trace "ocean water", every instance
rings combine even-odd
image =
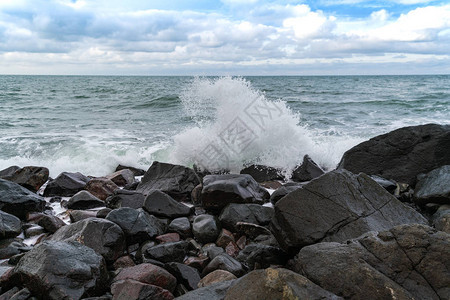
[[[13,165],[23,166],[32,165],[49,167],[52,178],[64,171],[79,171],[86,175],[101,176],[112,172],[119,163],[145,169],[155,160],[213,169],[226,168],[236,171],[248,164],[259,163],[281,168],[287,176],[294,166],[302,161],[303,155],[308,154],[325,169],[333,169],[345,151],[357,144],[374,136],[405,126],[431,123],[450,124],[450,75],[424,76],[345,76],[205,77],[132,77],[110,76],[0,76],[0,170]]]

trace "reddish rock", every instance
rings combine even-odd
[[[230,241],[226,247],[225,248],[225,252],[229,255],[233,257],[236,257],[239,253],[240,249],[239,248],[234,241]]]
[[[155,265],[148,263],[144,263],[135,266],[122,269],[113,280],[113,282],[117,282],[123,280],[130,279],[138,281],[144,283],[158,286],[163,288],[173,293],[177,283],[176,278],[164,269]]]
[[[148,299],[157,300],[170,300],[175,299],[171,292],[158,286],[147,284],[135,280],[129,279],[116,281],[111,287],[111,292],[113,296],[112,300],[144,300]]]
[[[123,169],[115,172],[109,175],[105,176],[105,178],[109,179],[117,185],[120,186],[125,186],[125,185],[133,183],[135,179],[134,178],[134,174],[131,170],[127,169]]]
[[[135,264],[133,260],[129,255],[125,255],[125,256],[120,257],[114,262],[113,266],[115,270],[122,268],[132,267],[136,265]]]
[[[231,280],[237,279],[237,277],[233,274],[227,271],[223,270],[216,270],[212,272],[203,277],[198,284],[198,288],[205,287],[211,285],[215,283]]]
[[[247,244],[247,239],[245,235],[241,236],[236,242],[237,245],[241,250],[244,249]]]
[[[235,240],[233,235],[230,231],[226,229],[222,229],[221,232],[218,237],[216,243],[217,246],[224,248],[231,242],[234,242]]]
[[[116,184],[109,179],[108,179],[104,177],[100,177],[92,179],[86,184],[85,189],[93,195],[102,200],[105,200],[108,196],[112,195],[115,190],[119,188]]]
[[[175,242],[181,241],[180,240],[180,235],[177,233],[168,233],[156,237],[155,239],[160,243]]]
[[[198,257],[190,256],[192,257],[188,257],[184,262],[187,266],[193,267],[201,271],[206,266],[209,261],[209,258],[206,256],[202,256]]]
[[[48,179],[49,175],[49,171],[47,168],[43,167],[30,166],[26,166],[26,167],[16,170],[13,174],[8,177],[4,178],[8,180],[16,183],[36,193],[40,188]]]

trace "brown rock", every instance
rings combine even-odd
[[[99,177],[97,178],[92,179],[86,184],[85,189],[88,191],[93,195],[100,199],[104,201],[107,197],[113,194],[115,190],[119,188],[116,184],[109,179],[103,177]]]
[[[125,256],[120,257],[114,262],[113,266],[115,270],[122,268],[132,267],[136,265],[135,264],[133,260],[129,255],[125,255]]]
[[[125,185],[133,183],[135,179],[134,178],[134,174],[131,170],[127,169],[123,169],[115,172],[104,177],[108,179],[109,179],[117,185],[120,186],[125,186]]]
[[[233,274],[227,271],[223,270],[216,270],[212,272],[203,277],[198,284],[198,288],[205,287],[211,285],[215,283],[231,280],[237,279],[237,277]]]
[[[155,285],[147,284],[135,280],[129,279],[118,281],[112,284],[111,288],[111,292],[113,296],[113,300],[145,300],[149,299],[156,300],[170,300],[174,299],[173,294],[167,290]]]
[[[235,240],[233,235],[230,231],[226,229],[222,229],[217,239],[216,244],[218,246],[224,248],[231,242],[234,242]]]
[[[234,241],[230,241],[225,248],[225,252],[229,255],[233,257],[236,257],[239,253],[240,249],[239,248]]]

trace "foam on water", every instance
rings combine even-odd
[[[227,169],[238,171],[245,165],[256,163],[280,168],[288,176],[292,169],[301,162],[304,155],[308,154],[317,162],[326,168],[334,168],[345,150],[358,143],[362,139],[322,134],[308,128],[307,124],[301,123],[301,115],[292,111],[283,100],[269,101],[264,93],[253,88],[249,81],[242,78],[223,77],[215,79],[202,79],[198,78],[182,93],[181,98],[187,114],[196,122],[196,126],[185,130],[174,137],[174,149],[171,156],[172,161],[185,165],[194,164],[209,170]]]

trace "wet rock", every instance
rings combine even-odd
[[[280,299],[343,299],[325,290],[308,279],[296,273],[286,269],[281,268],[277,269],[271,268],[263,270],[256,270],[235,281],[226,293],[225,300],[242,299],[259,299],[263,300]]]
[[[202,203],[204,208],[215,211],[219,211],[227,205],[231,203],[255,203],[262,204],[266,202],[270,197],[269,193],[256,182],[250,175],[244,174],[239,175],[235,174],[226,174],[224,175],[208,175],[203,178],[203,187],[201,195]]]
[[[247,174],[251,176],[258,182],[262,182],[280,179],[284,178],[279,174],[279,170],[275,168],[262,165],[250,165],[240,171],[240,174]]]
[[[104,257],[108,261],[113,261],[122,255],[125,247],[125,237],[121,228],[116,224],[108,220],[96,218],[88,218],[60,228],[51,238],[51,240],[58,241],[66,241],[64,242],[74,241],[78,242],[91,248]]]
[[[136,265],[130,255],[120,256],[114,263],[113,266],[115,270],[117,270],[123,268],[132,267]]]
[[[1,179],[0,180],[0,210],[4,211],[17,217],[21,219],[25,219],[27,213],[32,212],[41,212],[45,209],[46,201],[41,197],[16,183]]]
[[[113,210],[109,208],[103,208],[101,209],[96,212],[96,216],[94,217],[101,218],[106,218],[106,216]]]
[[[284,249],[289,252],[294,252],[304,246],[322,241],[343,241],[347,239],[354,238],[368,231],[375,230],[386,230],[396,225],[410,223],[427,223],[424,217],[410,207],[402,203],[366,175],[362,174],[356,175],[344,170],[336,170],[323,175],[307,184],[302,188],[291,193],[281,199],[275,206],[275,216],[271,225],[273,234]]]
[[[203,187],[202,183],[200,183],[192,190],[191,195],[191,201],[195,206],[201,205],[201,192],[203,188]]]
[[[31,295],[31,293],[28,288],[23,288],[15,293],[9,298],[6,299],[13,300],[25,300],[30,299]],[[1,300],[1,295],[0,298]]]
[[[177,242],[172,242],[161,244],[145,249],[143,255],[145,259],[154,259],[164,263],[171,262],[183,262],[187,252],[188,248],[188,243],[185,241],[181,241]]]
[[[8,180],[16,171],[20,169],[20,167],[18,166],[11,166],[5,169],[1,170],[0,171],[0,179],[4,179]]]
[[[59,218],[55,216],[51,215],[42,214],[42,216],[37,222],[38,225],[43,227],[47,232],[54,233],[59,229],[67,224]]]
[[[131,191],[123,189],[119,189],[114,192],[114,194],[109,196],[105,201],[108,208],[114,209],[124,207],[128,207],[132,208],[137,209],[142,207],[145,199],[145,197],[141,192]]]
[[[116,168],[115,171],[116,172],[121,170],[128,169],[132,171],[135,177],[136,176],[141,176],[145,174],[145,170],[144,170],[137,168],[128,166],[124,166],[119,164]]]
[[[230,280],[228,281],[220,282],[212,284],[208,286],[197,289],[189,292],[177,298],[177,300],[223,300],[228,289],[234,282],[234,280]]]
[[[144,202],[143,207],[148,213],[158,216],[170,218],[174,218],[186,216],[189,216],[192,210],[191,208],[183,204],[176,201],[171,197],[165,193],[158,190],[150,190]]]
[[[415,203],[419,205],[423,205],[427,203],[431,203],[450,204],[450,165],[446,165],[431,171],[427,174],[422,176],[419,180],[416,186],[413,199]]]
[[[179,233],[181,237],[185,238],[190,237],[192,236],[191,225],[189,219],[186,217],[182,217],[172,220],[168,227],[168,231],[170,232],[174,232]]]
[[[220,214],[219,219],[223,227],[235,232],[237,229],[236,224],[239,222],[243,222],[252,223],[260,225],[268,225],[273,217],[274,213],[274,209],[271,207],[267,207],[257,204],[240,204],[232,203],[225,207]]]
[[[155,217],[149,214],[142,209],[136,209],[125,207],[113,210],[106,216],[106,220],[112,221],[120,226],[125,234],[128,244],[136,243],[140,243],[146,240],[148,240],[158,235],[161,235],[164,231],[164,225]]]
[[[246,246],[239,254],[236,259],[244,265],[249,270],[259,269],[263,268],[267,268],[273,265],[285,265],[287,261],[288,257],[286,253],[280,248],[267,245],[253,243]]]
[[[193,268],[181,263],[172,262],[165,265],[165,269],[169,271],[172,275],[176,277],[178,283],[182,284],[189,290],[196,289],[200,280],[200,275],[197,269]]]
[[[363,172],[370,175],[376,175],[414,186],[416,182],[416,176],[421,173],[427,173],[439,167],[450,164],[450,125],[427,124],[423,125],[400,128],[386,134],[380,135],[362,143],[352,148],[345,153],[342,158],[338,168],[343,168],[355,173]]]
[[[169,195],[178,201],[189,201],[192,190],[201,182],[197,175],[192,169],[182,166],[165,163],[161,163],[155,161],[147,171],[141,181],[136,190],[141,193],[146,194],[152,190],[159,190]]]
[[[35,295],[39,295],[46,299],[78,299],[89,296],[97,296],[102,295],[107,285],[108,276],[104,260],[90,248],[76,242],[46,241],[31,249],[21,260],[15,268],[12,281],[17,282],[26,287]]]
[[[14,182],[22,186],[35,193],[39,190],[42,185],[48,180],[49,176],[49,171],[46,167],[27,166],[20,169],[17,169],[14,173],[4,178],[10,181]]]
[[[227,271],[233,274],[238,277],[239,277],[246,273],[241,263],[227,254],[223,253],[223,254],[218,255],[208,263],[208,264],[204,269],[202,273],[203,276],[205,276],[213,271],[218,269]]]
[[[216,270],[208,274],[200,280],[198,284],[198,288],[209,286],[216,283],[237,279],[237,277],[233,274],[227,271],[223,270]]]
[[[216,244],[218,246],[224,248],[229,244],[227,243],[233,242],[235,241],[234,237],[232,233],[226,229],[222,229],[217,239]]]
[[[296,181],[301,182],[309,181],[322,175],[325,173],[323,169],[319,166],[307,155],[303,156],[303,160],[302,164],[293,171],[292,176],[292,180]]]
[[[50,181],[47,185],[44,191],[44,196],[47,197],[57,196],[70,197],[74,195],[80,191],[83,190],[90,178],[78,172],[74,173],[66,172],[62,172],[64,173],[59,174],[55,179]]]
[[[96,211],[80,210],[73,210],[69,212],[69,215],[71,223],[75,223],[82,220],[90,218],[94,218],[97,217],[97,213]]]
[[[231,257],[235,257],[239,254],[240,250],[240,249],[234,241],[230,241],[225,247],[224,249],[226,254],[230,255]]]
[[[131,184],[135,181],[134,177],[134,173],[130,170],[128,169],[124,169],[115,172],[104,177],[114,182],[117,185],[122,187],[126,185]]]
[[[224,249],[215,245],[216,244],[210,243],[212,244],[206,244],[202,249],[203,252],[207,254],[207,255],[211,260],[215,258],[217,256],[224,253]]]
[[[165,289],[173,293],[177,283],[176,278],[164,269],[155,265],[147,263],[143,263],[138,265],[131,267],[121,269],[118,274],[114,277],[113,282],[130,279],[138,281],[147,284],[151,284]]]
[[[119,188],[115,183],[108,179],[103,177],[100,177],[92,179],[86,184],[85,189],[86,190],[101,200],[105,201],[107,197],[113,194],[115,190]]]
[[[192,224],[192,231],[195,239],[202,243],[214,242],[217,238],[220,232],[220,226],[214,216],[206,214],[204,214],[195,217]]]
[[[30,250],[31,250],[31,248],[25,244],[24,245],[23,240],[22,240],[18,238],[11,238],[7,239],[0,239],[0,259],[6,259],[18,254],[24,253]]]
[[[287,184],[279,188],[273,192],[270,198],[270,202],[273,204],[277,203],[279,200],[288,194],[302,187],[304,185],[296,183],[294,184]]]
[[[131,300],[145,300],[149,299],[156,300],[170,300],[174,299],[173,294],[167,290],[155,285],[147,284],[135,280],[129,279],[116,281],[111,287],[111,291],[113,295],[113,300],[120,300],[124,299]]]
[[[188,266],[195,268],[200,271],[206,266],[209,261],[209,259],[207,256],[203,256],[197,257],[191,256],[185,259],[184,264],[186,264]]]
[[[13,296],[13,295],[19,291],[19,289],[18,287],[14,287],[5,292],[0,295],[0,300],[10,300]]]
[[[370,232],[354,240],[342,244],[333,242],[320,243],[302,248],[296,258],[294,264],[294,269],[329,291],[345,298],[360,299],[448,299],[450,295],[450,279],[448,272],[450,257],[449,245],[450,241],[450,235],[443,232],[436,231],[428,226],[416,224],[398,225],[388,231],[376,232]]]
[[[31,237],[40,235],[45,233],[46,231],[42,226],[36,225],[34,225],[28,228],[24,228],[24,234],[26,238],[30,238]]]
[[[250,223],[244,222],[238,222],[236,225],[236,231],[241,234],[244,235],[250,239],[254,239],[259,236],[261,235],[265,235],[269,236],[273,234],[265,227]]]
[[[21,233],[22,229],[21,224],[22,226],[20,219],[16,217],[15,216],[2,211],[0,211],[0,239],[9,238],[11,238],[15,237]]]
[[[376,182],[385,189],[392,194],[394,193],[397,188],[397,184],[394,181],[386,179],[376,175],[371,175],[370,178]]]
[[[79,192],[70,198],[67,204],[67,208],[69,209],[82,210],[100,207],[104,207],[105,206],[105,202],[101,200],[87,191],[83,191],[85,190]]]
[[[165,234],[155,237],[155,240],[160,243],[175,242],[181,241],[180,240],[180,235],[177,233],[169,233]]]

